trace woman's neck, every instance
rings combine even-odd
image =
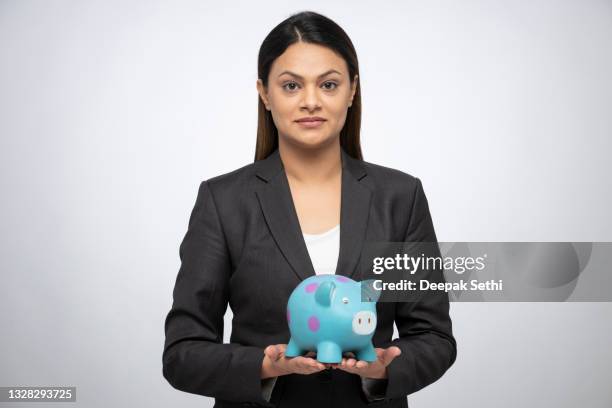
[[[291,180],[306,184],[328,182],[338,177],[341,177],[342,169],[341,148],[338,142],[332,143],[328,146],[317,149],[310,150],[289,145],[279,140],[279,152],[287,177]]]

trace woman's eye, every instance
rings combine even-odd
[[[285,89],[291,91],[295,90],[295,88],[287,88],[290,86],[296,86],[297,88],[297,84],[294,82],[290,82],[283,85],[284,90]]]
[[[295,91],[299,86],[296,82],[289,82],[283,85],[283,89],[284,89],[291,92]],[[323,83],[322,87],[326,90],[333,90],[337,88],[338,84],[334,82],[326,81],[328,82]]]
[[[337,86],[338,85],[334,82],[326,82],[322,85],[324,86],[326,90],[332,90],[336,88]],[[331,87],[327,86],[330,85],[331,85]]]

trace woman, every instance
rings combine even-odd
[[[258,69],[259,117],[255,163],[201,183],[180,252],[181,264],[174,290],[174,302],[165,322],[166,339],[163,355],[163,375],[176,389],[216,398],[215,407],[264,406],[312,407],[316,406],[345,407],[376,406],[407,407],[406,396],[437,380],[452,365],[456,356],[456,344],[452,333],[447,295],[430,293],[418,302],[377,303],[378,324],[373,339],[379,360],[373,362],[357,361],[348,354],[340,364],[321,364],[312,353],[290,359],[283,355],[289,335],[285,312],[288,297],[301,280],[318,273],[337,273],[359,280],[358,260],[365,241],[416,241],[437,242],[426,199],[420,180],[407,174],[363,161],[359,142],[361,109],[358,64],[355,50],[347,34],[332,20],[313,12],[302,12],[289,17],[270,32],[260,48]],[[223,316],[229,303],[233,313],[230,344],[223,344]],[[400,337],[391,341],[395,321]]]

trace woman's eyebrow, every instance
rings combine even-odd
[[[288,74],[293,76],[299,79],[304,79],[303,77],[297,74],[287,70],[285,70],[279,74],[279,77],[284,74]],[[334,69],[331,69],[319,75],[318,78],[319,78],[323,77],[332,73],[336,73],[342,75],[340,72]]]

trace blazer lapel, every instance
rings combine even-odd
[[[257,196],[266,221],[276,243],[300,280],[313,276],[315,272],[309,257],[306,245],[304,241],[287,179],[282,163],[278,149],[265,159],[256,162],[256,173],[259,178],[264,181],[256,191]]]
[[[360,182],[367,174],[363,162],[350,156],[342,148],[342,164],[343,168],[341,194],[340,248],[336,274],[352,277],[354,276],[366,235],[371,202],[371,190]]]
[[[286,175],[278,149],[264,159],[255,163],[257,177],[263,181],[255,190],[266,221],[276,243],[300,280],[316,275],[302,234]],[[362,162],[349,156],[342,148],[342,169],[340,237],[340,250],[335,274],[341,274],[349,277],[354,274],[359,258],[365,237],[369,211],[371,194],[370,190],[359,182],[367,175]]]

